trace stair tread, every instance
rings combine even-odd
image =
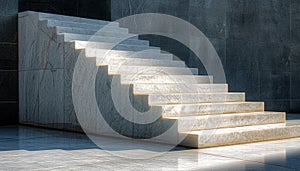
[[[30,11],[26,11],[21,13],[30,13],[28,14],[36,13],[40,14],[40,17],[43,18],[47,18],[47,19],[52,17],[56,17],[62,19],[60,20],[65,19],[69,19],[67,20],[74,19],[79,19],[79,21],[91,21],[100,22],[109,23],[113,21],[108,21],[104,20],[96,19],[87,18],[74,16],[70,16],[58,14],[46,13],[40,12]],[[114,22],[112,23],[116,23],[118,22]]]
[[[272,115],[279,114],[285,114],[285,112],[279,112],[267,111],[264,111],[260,112],[254,112],[238,113],[231,113],[225,114],[227,115],[220,113],[222,114],[216,114],[208,116],[207,115],[193,116],[178,116],[176,117],[172,116],[164,117],[165,119],[169,119],[186,120],[192,120],[201,118],[206,117],[226,117],[242,115],[255,115],[268,114]]]
[[[143,61],[148,62],[152,61],[163,62],[171,62],[180,63],[184,63],[183,61],[179,61],[173,60],[168,61],[160,59],[152,58],[154,59],[148,59],[138,58],[122,57],[108,57],[105,59],[110,60],[119,60],[128,61],[126,60],[131,61]],[[145,76],[147,76],[146,74]]]
[[[235,95],[246,94],[243,92],[216,92],[204,93],[198,92],[200,93],[181,93],[175,94],[171,93],[161,94],[155,94],[155,93],[148,95],[151,96],[174,96],[174,95],[178,96],[183,95],[183,96],[196,95]]]
[[[150,66],[156,66],[175,67],[185,67],[185,63],[182,61],[169,60],[153,59],[149,59],[124,57],[111,57],[107,56],[109,57],[96,57],[96,64],[99,65],[121,65],[130,66],[134,65],[141,66],[145,65]],[[132,76],[132,78],[136,78],[135,75],[129,75],[125,76],[128,77]],[[151,77],[151,75],[145,75],[142,77],[146,78],[147,77]]]
[[[142,74],[138,75],[132,74],[125,74],[120,76],[122,77],[120,78],[132,78],[132,80],[137,79],[155,79],[153,80],[160,79],[170,79],[176,81],[176,79],[205,79],[212,79],[212,76],[196,75],[164,75],[152,75]],[[170,67],[173,68],[186,68],[184,67]],[[163,67],[161,68],[171,68],[169,67],[161,66]],[[193,83],[196,84],[198,83]]]
[[[184,106],[191,106],[206,105],[216,105],[231,104],[262,104],[265,102],[251,102],[247,101],[245,102],[214,102],[210,103],[212,102],[207,103],[191,104],[174,104],[158,105],[159,106],[173,106],[177,107]]]
[[[155,47],[147,45],[129,44],[117,43],[119,44],[113,43],[101,42],[87,41],[82,41],[76,40],[72,41],[69,42],[75,42],[75,49],[83,49],[87,48],[102,49],[111,49],[121,47],[126,49],[121,49],[125,51],[128,50],[130,47],[130,51],[137,51],[144,50],[155,49],[160,50],[160,48],[159,47]]]
[[[102,42],[88,41],[75,40],[73,41],[77,43],[92,44],[114,44],[112,43]],[[145,46],[145,45],[127,45],[130,46]],[[148,47],[152,47],[154,46],[150,46]],[[146,45],[146,47],[147,46],[149,45]],[[96,47],[95,49],[97,49]]]
[[[197,83],[181,84],[166,84],[168,83],[162,84],[146,84],[143,83],[139,84],[134,84],[133,86],[134,94],[164,94],[171,93],[175,94],[182,93],[193,93],[197,92],[197,93],[201,92],[202,93],[221,92],[228,92],[228,85],[226,84],[201,84]]]
[[[169,116],[174,116],[193,115],[212,115],[218,113],[225,113],[223,114],[232,113],[254,112],[259,112],[264,111],[264,103],[262,102],[208,102],[210,103],[203,102],[205,103],[184,104],[164,104],[152,105],[155,106],[161,106],[163,111],[162,114],[164,117]]]
[[[132,51],[118,50],[106,50],[94,48],[86,48],[86,50],[97,51],[95,52],[112,53],[123,53],[128,54],[137,53],[136,51]],[[170,54],[165,54],[159,53],[161,52],[156,50],[150,49],[149,50],[141,52],[138,52],[138,54],[142,54],[147,53],[153,54],[154,52],[154,56],[156,54],[168,55],[172,55]]]
[[[246,132],[250,131],[265,130],[277,128],[282,128],[291,127],[293,126],[286,126],[286,124],[284,123],[277,123],[273,124],[257,125],[245,126],[230,128],[223,128],[210,130],[206,130],[194,131],[181,132],[181,134],[185,134],[198,135],[212,134],[213,131],[213,134],[223,134],[235,132]],[[300,128],[300,125],[299,126]]]
[[[148,46],[149,45],[149,41],[136,39],[126,39],[118,37],[103,36],[99,35],[91,35],[77,34],[63,33],[59,33],[59,35],[63,35],[65,38],[65,40],[72,41],[78,40],[79,41],[84,41],[106,43],[115,43],[122,42],[123,44],[142,45]],[[88,39],[86,40],[81,40],[83,39]]]
[[[120,41],[118,40],[122,40],[125,38],[123,37],[128,37],[129,40],[131,40],[143,42],[150,42],[146,40],[136,39],[132,39],[132,37],[128,36],[126,35],[128,34],[123,34],[127,36],[121,37],[116,37],[106,36],[94,34],[92,35],[86,34],[70,33],[59,33],[57,34],[68,36],[72,36],[85,37],[89,37],[91,40],[88,41],[93,41],[93,38],[101,38],[112,39],[116,40]],[[85,41],[84,39],[83,41]]]
[[[154,66],[132,66],[120,65],[122,66],[114,65],[108,65],[108,70],[109,74],[114,73],[124,74],[129,73],[133,73],[139,75],[139,74],[143,75],[147,73],[148,74],[158,74],[171,75],[175,74],[178,75],[183,74],[181,75],[193,74],[197,74],[199,69],[195,68],[176,67],[172,67]]]
[[[85,28],[79,28],[69,27],[59,26],[55,26],[58,31],[58,33],[75,34],[90,35],[98,35],[99,31],[99,29]],[[101,32],[108,33],[110,33],[110,36],[114,37],[118,37],[114,35],[114,34],[126,36],[131,37],[135,37],[139,35],[135,34],[129,33],[116,32],[113,30],[101,30]],[[66,32],[68,31],[77,31],[79,32]],[[67,30],[67,31],[63,31],[63,30]]]
[[[152,74],[154,75],[135,74],[137,75],[131,74],[122,74],[121,77],[121,83],[124,84],[182,84],[191,83],[206,84],[214,81],[212,76],[194,75],[181,75],[183,76],[177,75],[169,75],[171,76],[165,75],[160,75]],[[167,64],[169,65],[172,63],[168,62]],[[161,66],[166,66],[164,65],[158,65]],[[184,67],[184,65],[180,66],[183,67]]]
[[[87,23],[76,21],[61,20],[53,18],[40,17],[40,20],[43,21],[45,20],[48,21],[55,23],[65,23],[76,24],[90,26],[99,26],[104,27],[102,26],[113,27],[119,28],[121,27],[118,27],[118,23],[108,22],[91,23]],[[124,29],[126,28],[121,28],[123,29]]]
[[[230,113],[225,115],[223,114],[206,115],[198,116],[192,116],[170,117],[164,117],[164,119],[168,119],[175,120],[177,121],[178,133],[192,131],[209,130],[227,128],[231,128],[247,126],[256,125],[261,125],[281,123],[285,123],[286,119],[286,116],[284,112],[250,112],[246,113]]]

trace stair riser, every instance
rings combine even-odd
[[[120,57],[133,58],[150,59],[163,60],[167,60],[169,61],[173,59],[173,56],[170,54],[161,54],[159,49],[151,49],[146,51],[148,52],[141,52],[123,51],[118,51],[110,50],[112,51],[97,49],[93,49],[87,48],[86,50],[85,48],[85,53],[86,57],[96,57],[100,59],[103,59],[113,57]]]
[[[186,146],[197,148],[203,148],[221,146],[238,144],[247,143],[259,142],[263,141],[276,140],[288,138],[299,137],[300,135],[300,127],[294,126],[289,126],[291,127],[286,127],[276,128],[265,130],[260,130],[244,132],[236,132],[224,134],[214,134],[212,131],[212,134],[208,135],[187,135],[185,140],[181,143],[181,145]]]
[[[163,68],[157,67],[147,67],[127,66],[129,67],[123,66],[114,66],[110,65],[112,66],[108,66],[108,73],[112,75],[117,74],[123,74],[142,75],[158,75],[156,76],[163,75],[186,75],[197,74],[198,70],[196,69],[182,68],[164,67]]]
[[[78,34],[91,35],[95,35],[109,37],[115,37],[119,38],[128,37],[135,37],[137,40],[137,35],[132,34],[128,34],[126,30],[121,30],[118,28],[110,28],[109,31],[105,31],[103,30],[99,31],[99,29],[94,30],[88,29],[83,29],[78,28],[66,27],[54,26],[56,29],[58,34],[59,33],[63,33]]]
[[[228,87],[226,84],[220,85],[213,84],[207,85],[186,84],[166,85],[152,85],[147,84],[139,85],[138,84],[133,86],[134,90],[134,94],[160,94],[179,93],[203,93],[222,92],[228,92]]]
[[[96,64],[97,66],[110,65],[115,65],[134,66],[153,66],[172,67],[185,67],[185,63],[180,61],[173,61],[159,60],[155,60],[131,59],[125,58],[127,59],[113,58],[101,58],[97,57],[96,60]]]
[[[119,26],[119,23],[115,22],[112,22],[100,20],[89,19],[76,17],[68,16],[59,15],[53,14],[39,13],[39,18],[42,19],[57,20],[71,22],[76,22],[90,24],[95,24],[93,25],[100,24],[106,24],[110,23],[110,24],[115,26]]]
[[[221,104],[215,103],[209,104],[208,102],[208,104],[188,105],[177,105],[175,106],[171,105],[163,106],[163,116],[167,117],[170,116],[182,116],[201,115],[210,114],[225,113],[223,114],[230,113],[239,113],[256,112],[260,112],[264,111],[264,104],[262,103],[247,103],[227,104]]]
[[[280,123],[284,123],[285,121],[285,113],[243,113],[239,114],[217,115],[204,116],[196,117],[198,118],[193,117],[189,119],[185,119],[180,117],[177,119],[178,125],[178,131],[187,131],[204,130],[213,129],[228,128],[244,126],[253,125],[260,125],[267,124]]]
[[[149,46],[149,42],[147,41],[135,39],[129,39],[122,41],[123,39],[109,37],[97,36],[80,35],[78,34],[64,34],[64,40],[67,41],[72,41],[76,40],[85,41],[91,41],[96,42],[96,41],[100,42],[111,43],[115,43],[122,42],[122,44],[137,45],[145,46]]]
[[[110,30],[111,27],[115,29],[115,30],[119,30],[118,32],[124,33],[128,33],[128,29],[123,28],[119,28],[115,26],[111,25],[100,25],[102,24],[96,25],[85,24],[73,22],[60,21],[52,20],[47,20],[48,26],[52,26],[52,27],[56,26],[67,27],[71,27],[85,29],[99,30],[105,27],[105,30]],[[41,21],[43,21],[42,19]]]
[[[149,95],[149,104],[152,105],[175,104],[179,104],[196,103],[200,103],[219,102],[241,102],[245,101],[245,94],[241,93],[242,94],[179,94],[163,95],[155,94]]]
[[[138,51],[151,49],[155,49],[160,50],[160,49],[156,47],[144,46],[129,45],[123,44],[119,44],[115,46],[112,44],[107,43],[103,43],[97,42],[98,43],[86,42],[81,42],[75,41],[75,49],[96,48],[94,49],[108,49],[121,50],[134,51]]]

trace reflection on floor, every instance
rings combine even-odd
[[[0,127],[0,170],[97,170],[273,170],[300,170],[300,138],[249,144],[203,149],[189,149],[181,147],[177,147],[171,151],[159,154],[155,157],[142,160],[135,160],[117,156],[107,150],[98,147],[83,134],[20,126],[11,126],[7,127]],[[300,119],[299,115],[288,115],[288,124],[300,124]],[[142,149],[137,149],[135,145],[131,149],[127,149],[128,152],[134,152]],[[126,143],[120,143],[116,146],[122,146]],[[108,137],[105,141],[111,142]]]

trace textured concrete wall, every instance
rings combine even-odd
[[[113,20],[133,14],[149,12],[156,12],[173,15],[189,21],[200,29],[210,40],[216,48],[223,63],[230,91],[243,91],[247,93],[247,100],[256,101],[266,101],[266,110],[275,110],[291,112],[300,112],[300,90],[297,88],[300,83],[300,19],[300,0],[294,0],[203,0],[111,0],[112,21]],[[202,65],[188,49],[179,43],[163,37],[155,36],[142,36],[143,38],[151,40],[151,44],[160,46],[165,50],[173,53],[185,61],[190,67],[197,66],[200,70],[200,74],[206,74]]]
[[[32,11],[45,12],[65,15],[82,17],[99,19],[108,20],[110,19],[110,0],[19,0],[19,12],[31,10]]]
[[[258,99],[266,102],[266,108],[270,110],[277,110],[295,112],[300,112],[300,102],[299,104],[300,91],[295,88],[299,85],[300,78],[299,73],[299,68],[296,67],[300,57],[299,49],[300,41],[298,36],[300,28],[295,27],[300,18],[299,11],[300,2],[297,0],[292,0],[284,1],[278,0],[250,1],[233,0],[228,1],[227,20],[227,40],[226,51],[228,79],[232,90],[247,90],[250,100]]]
[[[0,9],[0,115],[0,125],[7,124],[12,124],[17,123],[18,119],[18,70],[18,56],[17,33],[17,22],[18,4],[18,0],[1,0]]]

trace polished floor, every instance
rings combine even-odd
[[[268,170],[272,171],[277,170],[300,170],[300,138],[265,142],[204,149],[190,149],[182,147],[176,147],[167,152],[156,150],[155,155],[141,159],[131,159],[130,154],[147,152],[145,151],[151,151],[150,143],[146,149],[141,146],[123,143],[115,139],[107,138],[101,140],[115,149],[105,147],[108,146],[99,147],[92,142],[88,137],[83,134],[53,130],[21,126],[8,126],[4,127],[0,127],[0,170],[84,170],[163,170],[231,170]],[[288,124],[300,124],[299,115],[288,115]],[[121,156],[118,154],[126,154]]]

